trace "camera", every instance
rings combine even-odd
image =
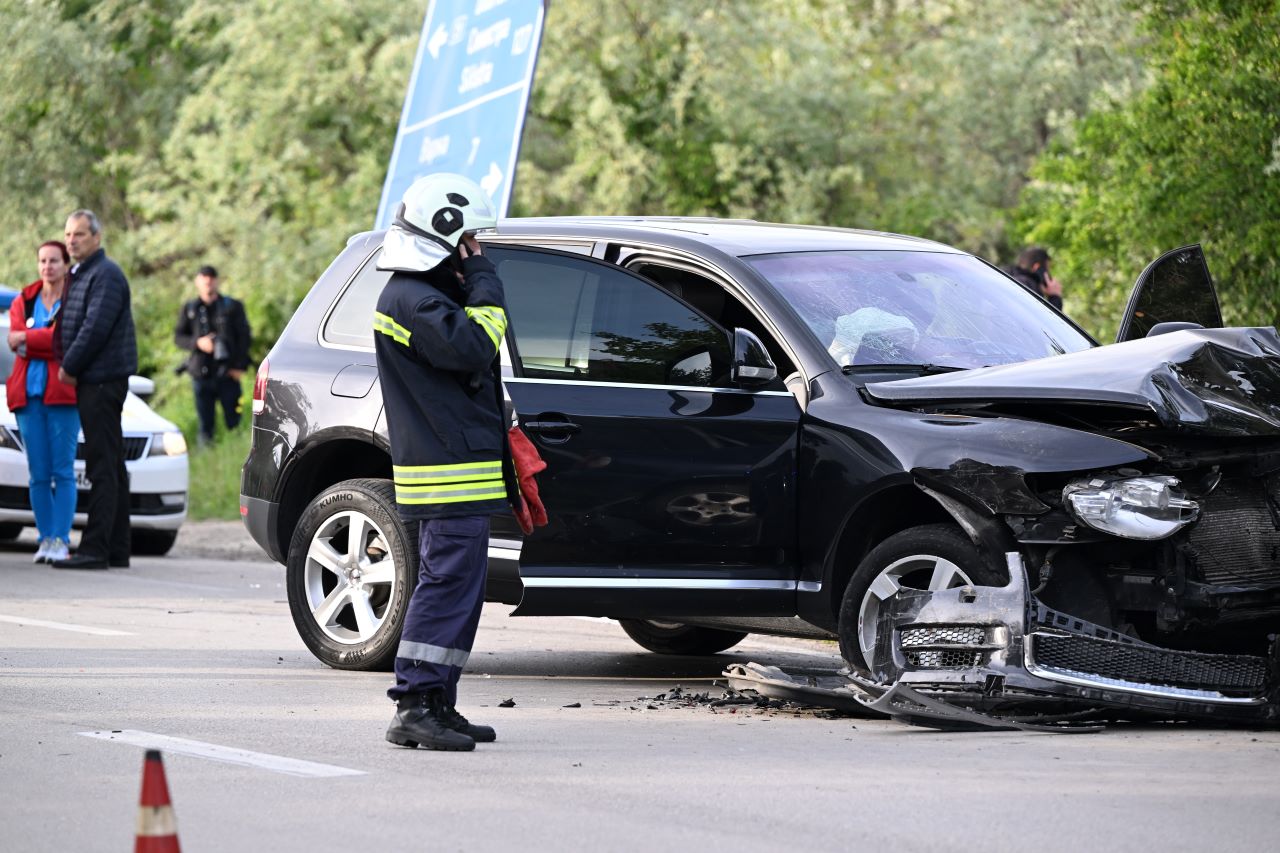
[[[221,336],[215,336],[214,343],[213,358],[215,362],[224,362],[229,361],[230,357],[229,349]]]

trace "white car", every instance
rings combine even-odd
[[[154,391],[154,383],[145,377],[132,376],[122,415],[122,427],[130,487],[130,513],[133,553],[143,555],[162,555],[169,551],[186,516],[188,499],[188,455],[184,436],[174,424],[155,413],[138,394],[147,395]],[[3,383],[0,383],[0,539],[11,539],[19,535],[23,528],[34,524],[29,495],[29,475],[16,416],[8,409]],[[85,473],[83,436],[81,432],[75,464],[76,481],[79,492],[73,526],[82,529],[87,519],[85,510],[89,483]],[[15,356],[7,347],[0,345],[0,377],[8,377]],[[8,311],[0,314],[0,336],[8,336]]]

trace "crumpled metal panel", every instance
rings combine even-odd
[[[999,404],[1002,412],[1012,404],[1060,402],[1113,404],[1149,410],[1164,428],[1179,432],[1218,436],[1280,436],[1280,336],[1274,327],[1187,330],[1026,362],[867,385],[867,395],[885,404]]]

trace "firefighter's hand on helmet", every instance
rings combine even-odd
[[[460,257],[465,260],[467,257],[482,255],[482,249],[474,234],[463,234],[458,246]]]

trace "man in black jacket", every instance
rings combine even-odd
[[[130,375],[137,371],[137,349],[128,282],[119,266],[104,254],[100,222],[92,211],[81,209],[72,213],[66,221],[65,240],[74,263],[63,301],[60,335],[62,362],[59,379],[76,387],[78,409],[85,440],[86,473],[91,483],[88,505],[88,519],[75,555],[52,563],[56,568],[91,569],[128,566],[130,554],[129,482],[126,469],[121,420]]]
[[[226,427],[229,431],[239,425],[241,419],[242,377],[248,366],[251,331],[242,302],[220,294],[218,272],[213,266],[205,265],[198,270],[195,280],[198,296],[184,304],[177,320],[174,337],[177,346],[190,352],[185,367],[192,379],[201,443],[210,443],[214,437],[217,404],[221,403]]]
[[[1005,271],[1028,290],[1043,298],[1059,310],[1063,309],[1062,284],[1050,274],[1051,257],[1045,248],[1038,247],[1028,247],[1020,253],[1015,266]]]

